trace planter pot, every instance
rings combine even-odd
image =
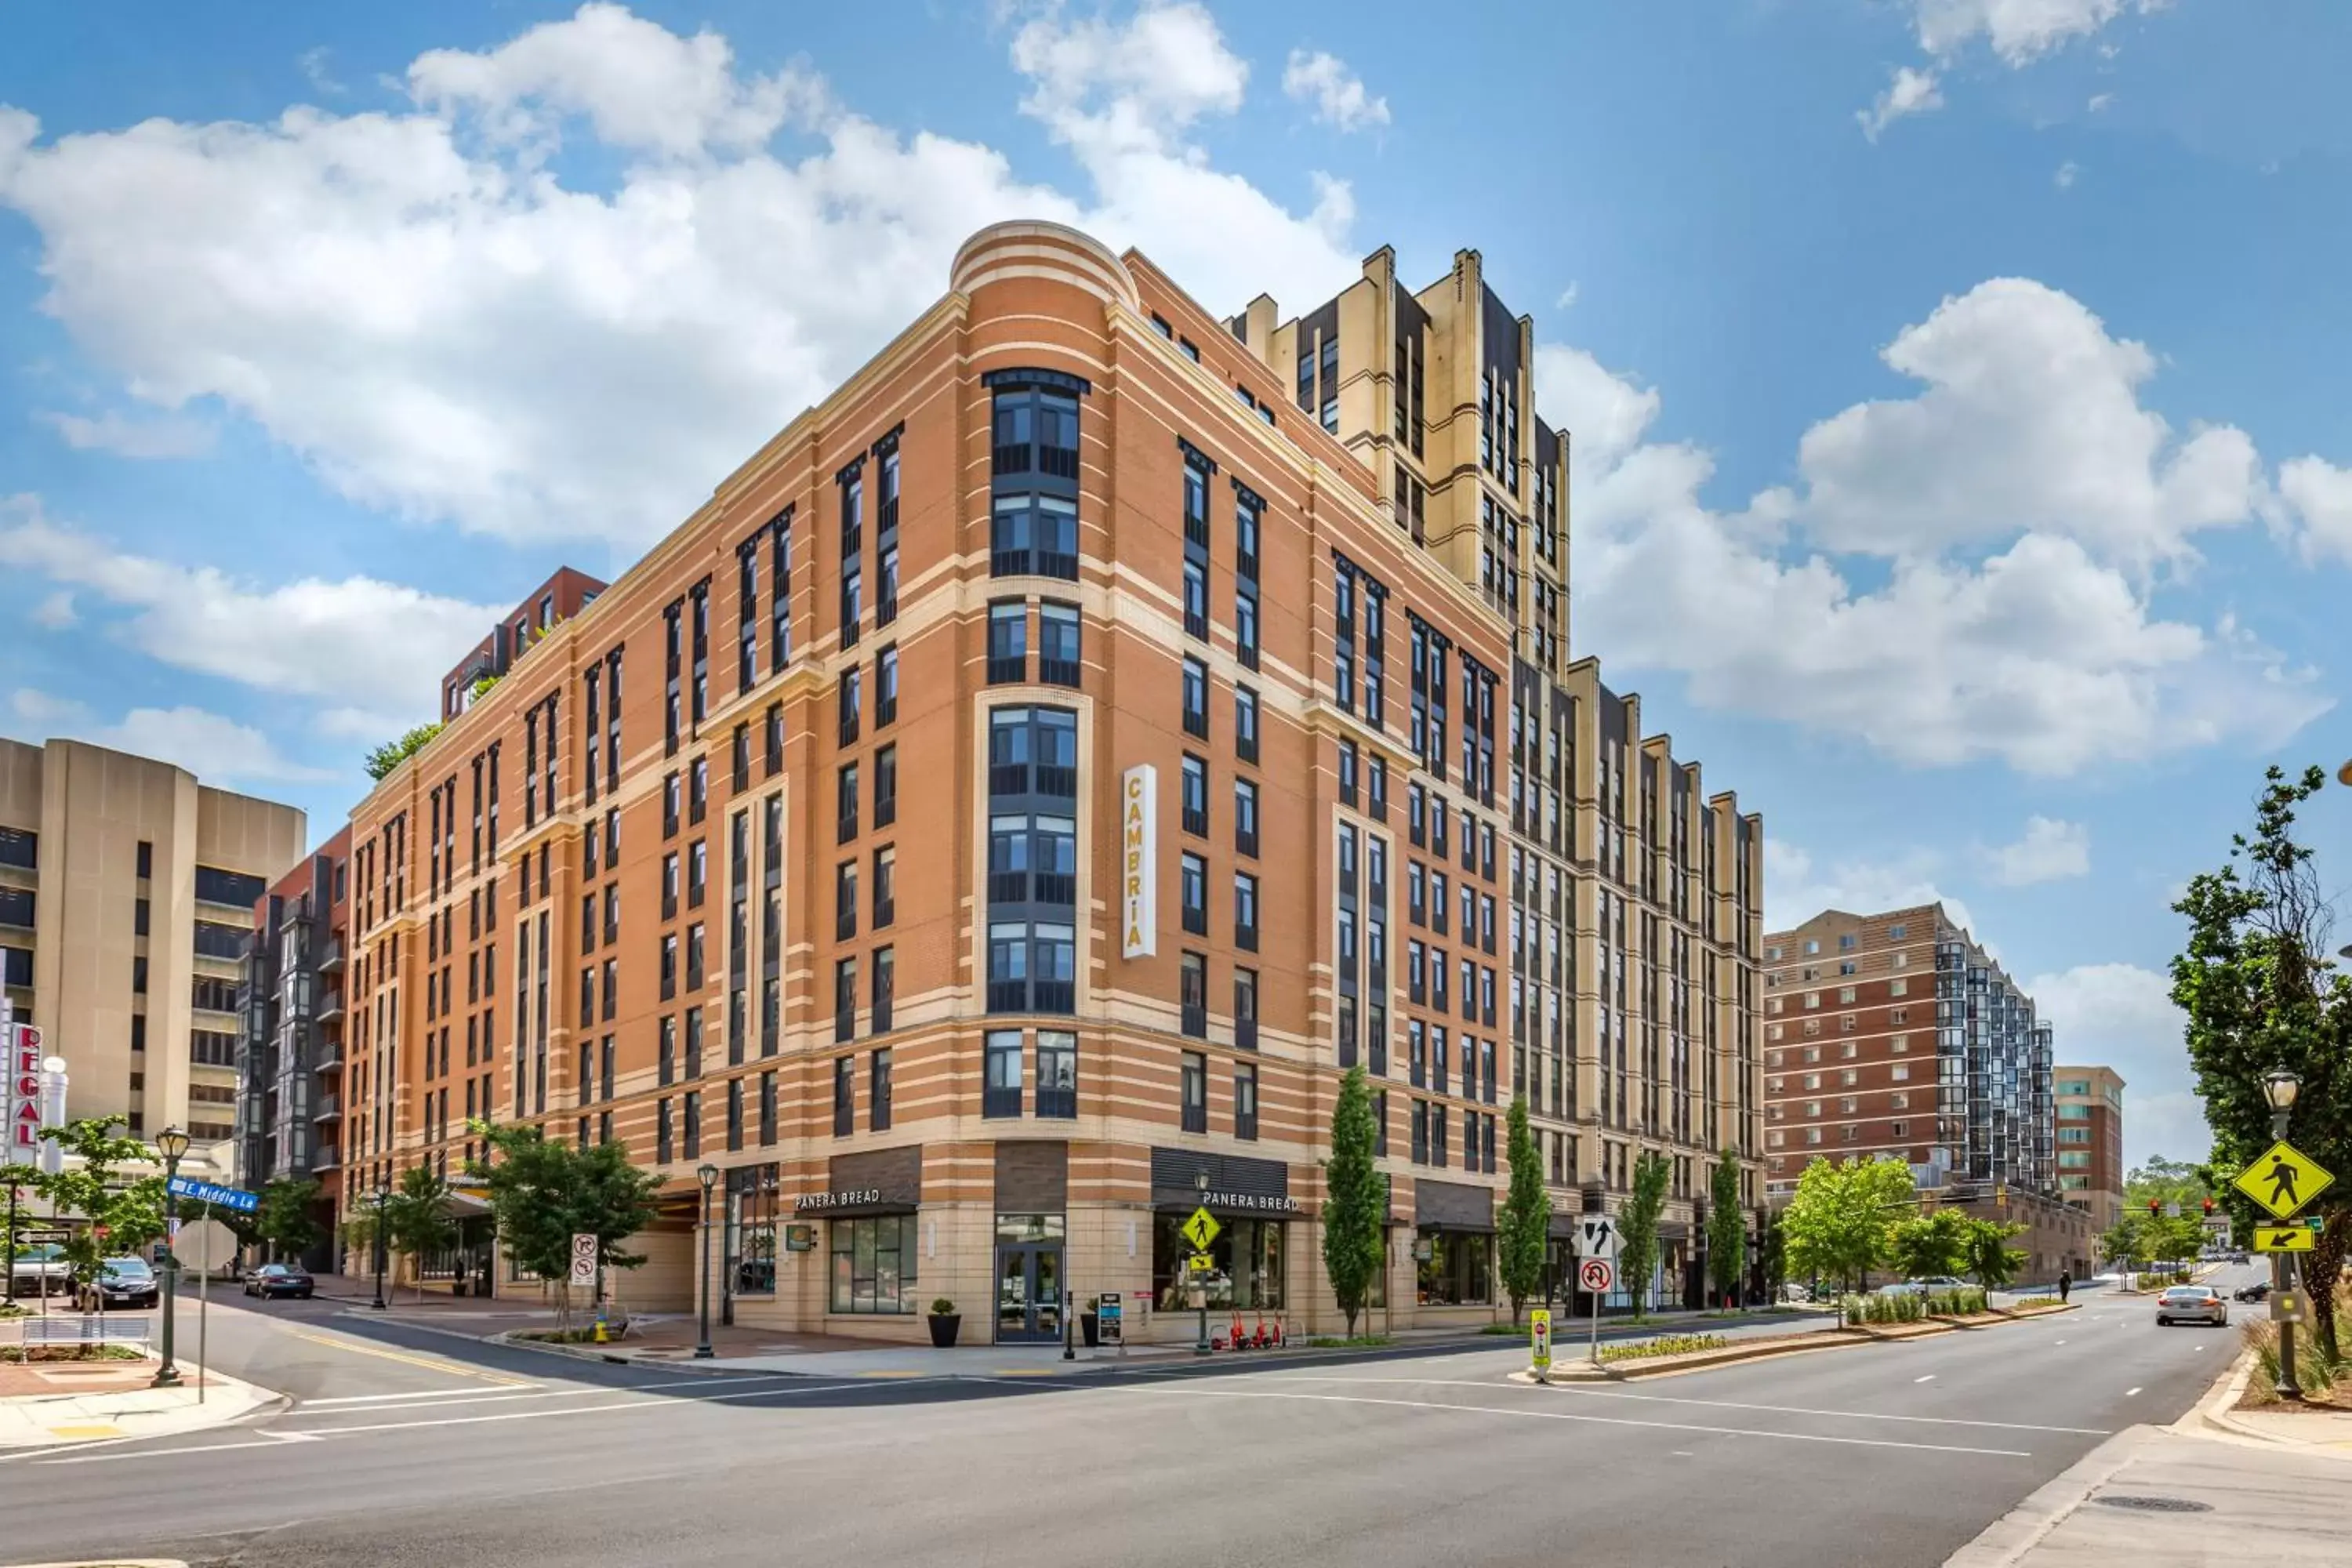
[[[465,1298],[467,1294],[467,1283],[460,1277],[452,1281],[451,1291],[453,1298]]]
[[[961,1320],[960,1314],[943,1316],[934,1315],[928,1319],[931,1342],[935,1348],[952,1348],[957,1342]]]
[[[1083,1342],[1087,1348],[1099,1348],[1099,1316],[1097,1312],[1088,1311],[1081,1314],[1080,1322]]]

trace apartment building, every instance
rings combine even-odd
[[[303,858],[269,887],[253,905],[240,999],[242,1027],[237,1060],[236,1169],[241,1184],[256,1190],[270,1181],[312,1179],[330,1191],[339,1184],[345,956],[342,941],[348,893],[349,829],[344,828]],[[322,1201],[321,1221],[332,1218],[331,1198]],[[323,1252],[308,1261],[323,1267],[328,1260]]]
[[[558,571],[488,630],[481,640],[441,679],[441,719],[446,721],[467,710],[478,695],[493,686],[538,639],[592,604],[608,584],[568,566]]]
[[[1917,1187],[1945,1201],[2029,1226],[2019,1241],[2032,1278],[2048,1279],[2064,1267],[2082,1272],[2091,1260],[2090,1233],[2083,1216],[2058,1198],[2052,1028],[2037,1020],[2032,1002],[1971,934],[1937,903],[1865,915],[1832,910],[1764,939],[1767,1187],[1783,1201],[1811,1158],[1898,1158],[1910,1164]]]
[[[185,1130],[199,1152],[233,1138],[236,1109],[240,965],[256,898],[301,852],[306,818],[299,809],[210,787],[174,765],[65,739],[37,745],[0,739],[0,963],[16,1016],[42,1030],[45,1050],[68,1062],[70,1116],[119,1116],[131,1135],[151,1138],[171,1125]]]
[[[1748,1158],[1743,1206],[1761,1215],[1760,821],[1727,792],[1706,795],[1697,764],[1675,759],[1669,736],[1642,734],[1638,697],[1611,691],[1595,659],[1570,655],[1569,432],[1551,427],[1534,410],[1532,321],[1513,313],[1486,282],[1478,252],[1458,251],[1449,274],[1416,291],[1401,284],[1391,249],[1368,257],[1360,279],[1332,300],[1288,321],[1262,296],[1227,327],[1286,382],[1297,411],[1339,441],[1371,473],[1388,521],[1477,596],[1510,637],[1512,662],[1473,698],[1473,666],[1463,667],[1462,710],[1500,701],[1507,745],[1500,760],[1479,752],[1464,728],[1458,777],[1501,788],[1509,888],[1504,907],[1509,1091],[1526,1094],[1555,1198],[1555,1248],[1563,1279],[1577,1213],[1621,1205],[1640,1152],[1654,1149],[1672,1162],[1669,1205],[1661,1226],[1663,1291],[1697,1300],[1708,1165],[1727,1146]],[[1407,954],[1473,925],[1447,886],[1443,827],[1426,866],[1417,812],[1408,816]],[[1344,613],[1339,622],[1339,703],[1349,705],[1354,650]],[[1429,655],[1416,637],[1409,663],[1418,678]],[[1447,748],[1442,710],[1436,716],[1439,777]],[[1428,721],[1417,706],[1408,718],[1416,738]],[[1479,944],[1495,951],[1481,906]]]
[[[2058,1182],[2063,1200],[2084,1212],[2094,1234],[2103,1234],[2116,1224],[2123,1215],[2126,1172],[2123,1151],[2123,1091],[2126,1083],[2115,1069],[2103,1066],[2061,1066],[2053,1068]]]
[[[1611,1145],[1671,1138],[1673,1091],[1645,1119],[1630,1080],[1653,1058],[1602,1053],[1584,1011],[1597,950],[1604,706],[1594,671],[1558,670],[1559,702],[1512,747],[1520,630],[1390,499],[1395,476],[1297,408],[1242,322],[1210,318],[1148,260],[1053,225],[990,227],[959,253],[946,296],[866,367],[725,479],[709,504],[575,615],[558,621],[352,814],[346,1198],[422,1160],[455,1171],[470,1153],[469,1116],[529,1121],[579,1142],[616,1140],[670,1182],[631,1300],[684,1305],[701,1289],[730,1321],[910,1338],[933,1297],[961,1304],[969,1334],[1007,1342],[1058,1337],[1064,1293],[1120,1292],[1135,1333],[1184,1337],[1178,1226],[1197,1206],[1219,1218],[1212,1307],[1318,1327],[1335,1320],[1319,1262],[1320,1165],[1339,1069],[1372,1073],[1393,1240],[1377,1305],[1396,1324],[1486,1321],[1497,1311],[1492,1240],[1510,1093],[1559,1084],[1548,1154],[1565,1196],[1624,1182]],[[1624,731],[1623,888],[1706,881],[1754,923],[1756,822],[1711,801],[1636,728]],[[1734,1076],[1691,1058],[1687,1154],[1736,1129]],[[1695,952],[1693,1037],[1737,1057],[1737,986],[1706,987]],[[706,1166],[720,1225],[707,1285],[692,1243]],[[1523,951],[1549,963],[1523,1022],[1507,1000]]]

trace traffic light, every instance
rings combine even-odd
[[[2215,1201],[2209,1195],[2202,1200],[2202,1212],[2205,1215],[2210,1217],[2215,1210]]]
[[[2147,1211],[2152,1218],[2159,1216],[2162,1209],[2162,1204],[2160,1199],[2151,1198],[2147,1205]]]

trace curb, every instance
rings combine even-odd
[[[2128,1427],[2105,1440],[2069,1468],[2042,1486],[1946,1560],[1943,1568],[2011,1568],[2024,1559],[2164,1429],[2142,1426]]]
[[[1700,1352],[1688,1359],[1644,1368],[1638,1359],[1612,1364],[1609,1374],[1630,1382],[1746,1363],[1860,1345],[1899,1343],[1956,1332],[1995,1329],[2009,1324],[2080,1309],[2072,1303],[2063,1307],[2042,1308],[2021,1313],[2008,1313],[1997,1321],[1967,1324],[1943,1319],[1903,1325],[1843,1325],[1806,1336],[1749,1346],[1733,1344],[1719,1351]]]

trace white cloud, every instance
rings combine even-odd
[[[1714,460],[1697,446],[1646,440],[1662,399],[1571,348],[1540,345],[1536,366],[1539,408],[1570,431],[1579,552],[1574,594],[1585,646],[1616,666],[1682,673],[1695,700],[1862,739],[1898,761],[1938,766],[1992,757],[2027,773],[2054,774],[2227,741],[2274,744],[2331,705],[2310,681],[2228,617],[2208,627],[2157,616],[2147,573],[2154,561],[2190,557],[2189,534],[2250,514],[2262,489],[2252,443],[2237,430],[2208,430],[2177,445],[2136,395],[2154,360],[2140,345],[2113,342],[2076,301],[2037,284],[1999,279],[1944,306],[1887,350],[1887,363],[1927,384],[1917,397],[1858,405],[1811,427],[1799,447],[1800,487],[1757,494],[1740,512],[1717,512],[1701,500]],[[1859,587],[1834,552],[1892,560],[1876,586]]]
[[[297,58],[298,68],[315,91],[339,96],[347,90],[344,85],[332,77],[328,68],[331,51],[327,46],[319,46],[306,51]]]
[[[212,712],[189,706],[132,709],[118,722],[101,722],[83,706],[30,689],[14,691],[10,707],[18,726],[29,728],[27,739],[68,738],[173,763],[213,785],[316,782],[334,776],[328,772],[298,764],[281,755],[262,732]]]
[[[1941,901],[1954,922],[1975,931],[1966,904],[1940,889],[1935,875],[1941,859],[1931,850],[1920,849],[1884,861],[1848,859],[1817,869],[1811,853],[1768,835],[1764,847],[1764,888],[1767,930],[1785,931],[1831,909],[1864,914]]]
[[[1565,310],[1573,308],[1577,302],[1580,292],[1580,285],[1577,280],[1571,280],[1556,299],[1555,305],[1556,310]]]
[[[2004,887],[2021,887],[2087,875],[2090,869],[2089,834],[2084,826],[2034,815],[2028,819],[2022,837],[2017,842],[1990,850],[1990,873],[1993,881]]]
[[[1856,112],[1856,118],[1863,127],[1867,139],[1875,142],[1887,126],[1902,117],[1937,110],[1945,105],[1936,73],[1906,66],[1895,68],[1887,88],[1881,92],[1869,109]]]
[[[2068,1065],[2107,1065],[2126,1078],[2124,1123],[2127,1163],[2137,1163],[2155,1153],[2176,1159],[2200,1159],[2210,1149],[2210,1136],[2183,1038],[2183,1017],[2168,999],[2169,981],[2158,972],[2129,963],[2106,962],[2037,975],[2021,984],[2036,1004],[2038,1020],[2052,1025],[2056,1061]]]
[[[1285,94],[1295,100],[1314,103],[1316,119],[1346,132],[1390,123],[1391,114],[1385,98],[1370,95],[1362,80],[1340,59],[1327,52],[1292,49],[1282,79]]]
[[[130,614],[119,629],[129,643],[163,663],[278,693],[409,715],[437,710],[438,679],[509,606],[470,604],[369,578],[305,579],[268,588],[238,582],[215,569],[189,567],[117,552],[100,540],[49,521],[31,497],[0,503],[0,564],[82,590]]]
[[[1189,129],[1239,108],[1249,73],[1200,5],[1158,4],[1125,19],[1033,17],[1012,38],[1013,61],[1032,84],[1022,107],[1073,153],[1091,191],[1085,200],[1016,180],[998,150],[924,132],[906,136],[851,112],[805,68],[747,73],[717,34],[677,35],[612,5],[592,5],[482,52],[432,51],[405,73],[415,109],[344,116],[300,106],[267,124],[162,121],[42,142],[30,115],[0,108],[0,205],[23,214],[40,237],[47,310],[144,402],[168,410],[211,396],[308,460],[336,490],[363,504],[513,538],[602,538],[629,551],[666,532],[798,409],[822,397],[943,292],[954,249],[977,228],[1008,217],[1052,218],[1143,249],[1217,310],[1258,294],[1320,300],[1357,273],[1349,188],[1324,178],[1304,214],[1212,164]],[[545,160],[550,145],[577,136],[605,184],[573,186]],[[782,124],[807,133],[812,150],[787,159],[765,140]]]
[[[2305,561],[2315,564],[2332,556],[2352,563],[2352,469],[2339,468],[2316,457],[2305,456],[2281,464],[2277,490],[2293,521],[2301,525],[2292,531]]]
[[[135,459],[178,458],[203,456],[211,450],[215,432],[204,422],[175,416],[140,420],[129,419],[112,411],[95,417],[52,412],[37,413],[35,418],[57,430],[68,446],[78,450],[100,450]]]
[[[1921,49],[1938,58],[1950,58],[1981,37],[2003,63],[2012,68],[2022,67],[2077,38],[2092,37],[2130,9],[2143,14],[2161,8],[2167,0],[1916,0],[1916,24]]]
[[[2112,92],[2102,92],[2092,96],[2087,101],[2086,108],[2089,112],[2095,113],[2104,111],[2113,103],[2116,95]]]
[[[2053,176],[2053,184],[2061,190],[2071,189],[2080,175],[2080,165],[2071,159],[2062,163]]]
[[[72,595],[68,592],[60,591],[46,597],[37,605],[31,616],[35,623],[45,629],[57,630],[68,629],[77,624],[79,619]]]

